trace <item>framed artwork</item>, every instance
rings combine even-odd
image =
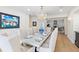
[[[54,20],[54,25],[57,25],[57,20]]]
[[[33,21],[32,24],[32,26],[37,26],[37,22],[35,21]]]

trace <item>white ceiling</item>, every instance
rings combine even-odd
[[[74,6],[43,6],[43,12],[49,15],[62,15],[60,14],[65,15],[66,14],[67,15],[75,8],[77,7]],[[40,14],[41,8],[40,6],[10,6],[8,7],[16,10],[17,10],[21,12],[23,12],[27,14],[36,15]],[[62,9],[64,11],[61,12],[58,10]],[[30,9],[30,11],[27,11],[27,9]]]

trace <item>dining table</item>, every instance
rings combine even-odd
[[[34,47],[35,48],[34,51],[37,52],[38,52],[37,48],[41,47],[42,43],[43,45],[44,43],[50,36],[52,32],[47,32],[49,33],[42,33],[44,34],[36,33],[35,34],[26,36],[27,37],[23,39],[22,42],[26,44]]]

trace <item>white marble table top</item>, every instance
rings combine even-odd
[[[36,35],[30,35],[26,37],[26,38],[22,40],[23,42],[32,46],[39,47],[40,47],[47,38],[51,33],[49,33],[46,35],[42,35],[38,33],[34,34]]]

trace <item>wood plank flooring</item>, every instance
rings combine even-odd
[[[58,34],[58,38],[56,44],[55,52],[79,52],[79,48],[76,47],[75,44],[74,44],[68,39],[66,35],[60,34]]]

